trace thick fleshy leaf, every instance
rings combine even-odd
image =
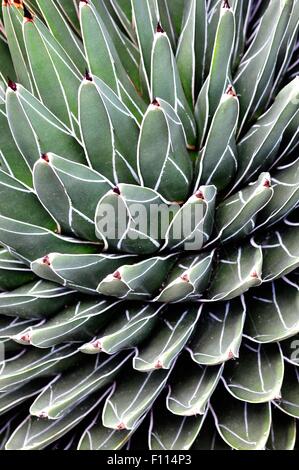
[[[130,437],[136,430],[120,430],[110,429],[103,426],[101,414],[102,414],[102,409],[100,409],[96,416],[92,421],[86,428],[83,433],[78,444],[77,450],[118,450],[122,448],[126,444]]]
[[[111,357],[91,358],[87,358],[88,360],[82,361],[82,357],[78,363],[73,363],[74,368],[65,373],[62,378],[58,378],[42,391],[40,395],[35,399],[30,408],[30,414],[41,418],[54,419],[59,419],[67,415],[70,410],[79,403],[85,397],[96,391],[99,392],[112,383],[118,371],[131,356],[127,354],[121,354]]]
[[[23,259],[28,262],[33,261],[52,252],[76,254],[87,254],[101,251],[101,244],[91,244],[70,238],[63,237],[40,227],[11,219],[6,217],[0,216],[0,241],[14,251]],[[44,259],[44,263],[47,264],[47,259]]]
[[[281,351],[277,344],[266,344],[268,345],[255,344],[247,340],[243,342],[239,358],[235,361],[228,364],[225,369],[223,377],[226,386],[230,393],[237,399],[251,403],[265,403],[277,398],[280,394],[284,373],[284,363]]]
[[[186,251],[195,251],[200,250],[209,239],[212,232],[214,221],[214,215],[217,191],[215,186],[200,186],[194,195],[191,196],[174,216],[169,225],[165,238],[165,243],[164,248],[176,250],[182,248]]]
[[[273,190],[271,186],[270,173],[262,173],[256,182],[250,184],[242,190],[237,193],[232,195],[219,204],[216,210],[215,217],[215,223],[216,239],[226,242],[239,238],[243,238],[248,235],[254,230],[259,212],[267,206],[273,195]]]
[[[206,411],[208,402],[214,391],[222,374],[223,366],[208,367],[199,365],[192,361],[187,354],[179,358],[173,370],[168,383],[169,387],[169,391],[166,402],[168,410],[173,414],[182,416],[203,415]]]
[[[136,117],[140,121],[145,110],[145,105],[130,79],[120,59],[119,54],[110,36],[103,17],[99,15],[93,4],[84,2],[80,2],[80,21],[86,57],[90,71],[104,81],[118,96]]]
[[[214,184],[219,192],[226,188],[231,182],[237,170],[237,162],[235,133],[238,119],[239,108],[238,99],[231,87],[229,87],[221,99],[213,117],[204,147],[198,156],[198,164],[197,162],[198,173],[196,179],[195,188],[197,189],[200,184],[204,184],[209,185]]]
[[[204,57],[207,44],[207,18],[206,3],[199,0],[187,0],[184,6],[184,15],[182,23],[182,31],[177,45],[176,60],[185,94],[191,107],[193,107],[203,81],[204,65]]]
[[[223,2],[221,6],[214,45],[212,55],[210,68],[208,76],[199,94],[195,108],[195,114],[198,126],[198,132],[200,148],[202,147],[212,118],[227,87],[230,82],[231,64],[235,34],[235,23],[234,14],[232,10],[229,6],[228,2]],[[208,37],[208,45],[209,43],[209,35]]]
[[[144,116],[140,131],[137,156],[139,177],[143,185],[152,188],[158,192],[169,201],[183,201],[188,197],[192,180],[192,168],[191,159],[187,152],[184,131],[180,120],[174,108],[167,102],[159,98],[154,101],[149,107]],[[162,93],[161,98],[165,98]]]
[[[215,426],[213,417],[211,413],[209,412],[206,417],[202,427],[191,449],[196,451],[203,450],[223,450],[227,451],[228,450],[232,450],[230,446],[225,442],[219,434]]]
[[[0,253],[0,291],[10,291],[19,287],[33,280],[35,276],[28,267],[19,260],[14,258],[7,250],[1,248]]]
[[[13,390],[17,386],[28,382],[34,378],[48,376],[58,372],[61,368],[70,364],[70,359],[75,353],[74,349],[69,345],[62,345],[52,349],[46,355],[43,351],[34,350],[24,351],[23,355],[18,354],[16,358],[11,358],[2,363],[0,378],[0,385],[1,391],[6,391]]]
[[[293,0],[272,0],[269,5],[257,28],[257,32],[254,38],[242,59],[234,81],[237,92],[240,96],[240,129],[244,127],[246,120],[249,121],[262,110],[268,98],[267,89],[270,94],[274,75],[277,56],[277,50],[283,38],[293,6]]]
[[[129,382],[127,379],[127,373],[122,374],[117,380],[110,395],[107,399],[104,406],[102,419],[104,426],[113,429],[125,430],[130,430],[134,428],[148,409],[152,406],[156,398],[164,387],[170,371],[161,370],[159,371],[153,371],[144,375],[138,371],[131,371]]]
[[[14,67],[18,81],[24,85],[29,91],[33,91],[34,86],[28,63],[28,59],[25,46],[22,32],[23,14],[23,9],[21,4],[18,6],[12,4],[12,2],[3,2],[3,19],[9,47]]]
[[[154,408],[151,414],[151,420],[149,432],[149,448],[151,451],[155,450],[164,451],[169,450],[173,451],[178,450],[189,450],[202,426],[205,416],[186,416],[180,417],[174,415],[161,406],[157,406],[157,408]]]
[[[265,449],[266,443],[270,432],[271,424],[271,408],[270,403],[266,403],[254,404],[240,401],[228,396],[228,392],[225,393],[221,388],[218,395],[218,399],[213,400],[212,407],[216,427],[218,431],[223,439],[228,445],[237,450],[261,450]]]
[[[46,21],[48,27],[52,34],[60,45],[61,45],[70,58],[83,74],[86,66],[86,62],[84,56],[82,42],[77,38],[65,17],[54,0],[37,0],[37,3]]]
[[[177,255],[168,255],[166,256],[153,257],[135,264],[121,266],[113,273],[111,273],[99,283],[97,290],[101,294],[130,300],[135,299],[139,299],[146,300],[155,295],[158,291],[161,285],[174,265],[177,259]]]
[[[285,276],[283,279],[266,284],[261,288],[251,291],[246,297],[247,316],[245,328],[245,333],[253,340],[261,343],[265,343],[283,340],[296,334],[299,330],[298,308],[299,302],[299,289],[297,284]]]
[[[53,442],[63,436],[77,425],[103,401],[108,392],[107,391],[101,396],[95,394],[89,396],[81,403],[70,411],[66,416],[59,420],[53,421],[40,419],[35,417],[29,416],[19,425],[11,435],[6,445],[6,450],[39,450],[43,449]]]
[[[170,218],[175,210],[179,210],[179,204],[170,205],[159,193],[149,188],[131,185],[132,184],[121,184],[109,192],[99,201],[96,212],[96,233],[98,238],[105,241],[106,248],[114,250],[143,255],[153,253],[159,250],[168,227],[167,219],[162,223],[159,213],[164,211],[165,217]]]
[[[133,21],[135,25],[139,49],[141,52],[141,78],[143,83],[144,91],[149,97],[150,95],[151,60],[152,46],[154,40],[154,36],[158,21],[158,17],[157,4],[155,0],[145,0],[141,2],[138,0],[132,0],[132,5]]]
[[[286,363],[285,368],[285,376],[282,387],[281,392],[281,397],[275,403],[278,407],[282,411],[291,416],[298,419],[299,417],[299,368],[291,364]]]
[[[10,86],[7,90],[6,102],[7,114],[12,134],[20,150],[31,168],[41,155],[50,152],[56,153],[65,158],[81,163],[85,162],[84,150],[76,138],[74,134],[39,101],[22,86],[18,84],[12,88]]]
[[[101,336],[89,343],[85,344],[79,348],[83,353],[92,354],[96,354],[100,352],[104,352],[108,354],[114,354],[119,351],[125,349],[135,347],[145,339],[152,331],[156,323],[158,315],[164,307],[160,305],[156,306],[149,304],[138,304],[134,303],[125,305],[125,312],[122,307],[120,312],[116,314],[114,312],[114,318],[108,323],[106,327],[101,330]]]
[[[281,139],[290,121],[298,109],[299,78],[297,77],[280,91],[271,107],[260,117],[239,142],[237,148],[239,157],[238,162],[238,169],[235,183],[232,187],[231,192],[241,185],[250,181],[257,174],[271,166],[277,156]]]
[[[28,343],[40,348],[48,348],[60,343],[68,341],[72,342],[79,341],[89,341],[102,328],[106,325],[110,318],[118,312],[120,305],[116,302],[96,298],[96,300],[84,300],[80,301],[73,306],[67,308],[61,311],[50,319],[47,323],[39,327],[32,329],[30,328],[27,332]]]
[[[9,292],[3,292],[0,296],[0,314],[15,317],[26,319],[43,319],[51,316],[57,312],[63,309],[65,305],[71,302],[74,296],[74,291],[68,290],[53,283],[40,280],[28,283]],[[17,260],[15,263],[19,263]]]
[[[296,205],[299,198],[299,157],[296,160],[289,164],[283,165],[277,168],[277,170],[272,176],[271,180],[273,191],[273,196],[266,206],[261,211],[258,215],[258,218],[256,224],[256,230],[258,229],[265,228],[277,222],[287,215]]]
[[[48,256],[48,261],[45,265],[42,258],[36,260],[31,263],[31,270],[44,279],[48,279],[68,287],[87,293],[92,294],[96,293],[99,282],[103,280],[113,269],[116,270],[125,263],[132,264],[136,262],[136,255],[110,254],[95,254],[87,255],[81,254],[75,255],[59,253],[50,253]]]
[[[191,109],[185,96],[174,56],[172,51],[170,42],[165,32],[160,31],[160,25],[154,37],[151,60],[151,100],[158,98],[162,99],[172,106],[179,117],[185,131],[187,144],[190,149],[194,149],[196,142],[196,123]]]
[[[209,283],[212,271],[212,266],[214,251],[210,253],[204,253],[197,256],[188,256],[180,257],[167,278],[166,285],[163,284],[161,292],[154,300],[165,303],[190,300],[197,300],[201,298]]]
[[[296,439],[296,420],[277,410],[274,406],[272,409],[272,417],[271,431],[266,446],[266,450],[293,450],[295,445]]]
[[[219,253],[218,263],[212,276],[212,280],[206,296],[207,301],[228,300],[242,294],[251,288],[261,284],[262,267],[263,259],[261,247],[255,247],[251,243],[242,247],[229,249]]]
[[[239,350],[242,339],[242,334],[245,317],[246,309],[243,298],[241,297],[232,301],[219,304],[209,304],[204,306],[187,349],[190,353],[193,360],[199,364],[210,366],[219,364],[239,356]]]
[[[133,359],[133,368],[139,371],[145,372],[157,369],[170,369],[172,366],[177,356],[184,347],[194,330],[201,312],[201,307],[186,304],[179,307],[169,306],[151,336],[138,347],[136,355]]]
[[[0,170],[0,214],[4,216],[34,225],[36,224],[47,229],[54,231],[57,229],[57,225],[40,203],[33,191],[13,177]]]
[[[84,239],[96,241],[94,220],[95,212],[98,200],[111,188],[110,184],[99,174],[83,165],[70,163],[69,161],[53,154],[46,154],[35,163],[33,171],[33,177],[34,187],[38,197],[43,205],[58,223],[63,233],[72,235]]]
[[[14,390],[13,391],[3,392],[0,395],[0,415],[2,415],[11,409],[17,406],[23,402],[36,395],[41,391],[44,386],[44,382],[39,380],[35,381],[33,380],[23,386],[22,385]]]
[[[59,43],[53,36],[47,27],[36,17],[31,19],[24,18],[23,32],[26,49],[35,85],[38,95],[45,106],[52,112],[70,129],[74,129],[73,119],[77,118],[78,108],[77,95],[81,80],[80,73]]]
[[[299,226],[298,217],[296,217],[296,212],[294,212],[294,221],[292,220],[293,216],[291,214],[276,230],[271,231],[265,236],[260,235],[256,238],[256,242],[261,246],[263,254],[263,277],[266,281],[270,281],[276,279],[293,271],[299,264],[299,249],[298,242]]]

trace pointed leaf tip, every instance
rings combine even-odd
[[[49,163],[50,160],[48,155],[49,154],[45,153],[41,155],[41,159],[45,161],[47,163]]]
[[[229,3],[228,0],[224,0],[222,4],[222,8],[226,9],[230,9],[231,8]]]
[[[182,275],[181,278],[182,281],[189,282],[189,275],[186,273]]]
[[[195,195],[196,198],[204,200],[204,196],[203,192],[199,190],[199,191],[196,192]]]
[[[161,33],[163,34],[165,32],[162,27],[160,23],[158,22],[156,30],[157,33]]]
[[[24,5],[23,4],[24,14],[24,21],[27,22],[33,22],[33,17],[31,13],[28,8]]]
[[[236,92],[233,86],[231,85],[229,85],[225,93],[227,95],[235,97],[237,96]]]
[[[156,107],[160,107],[160,103],[159,102],[155,97],[151,103],[151,105]]]
[[[114,279],[121,280],[122,278],[121,273],[119,271],[115,271],[117,272],[113,273],[113,275],[112,275]]]
[[[120,190],[117,186],[113,188],[113,192],[118,195],[120,195]]]
[[[13,91],[17,91],[17,84],[11,80],[9,78],[8,80],[8,87],[12,89]]]
[[[265,178],[265,180],[263,182],[263,186],[267,188],[270,188],[271,186],[271,181],[269,179]]]
[[[84,76],[85,80],[90,81],[91,81],[92,83],[93,79],[88,70],[86,68]]]
[[[51,266],[51,264],[49,256],[46,256],[42,258],[42,263],[48,266]]]

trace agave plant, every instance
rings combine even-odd
[[[299,101],[298,54],[299,0],[25,0],[3,0],[0,30],[0,291],[0,448],[13,449],[213,449],[294,449],[299,411],[299,213]]]

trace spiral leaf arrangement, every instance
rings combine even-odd
[[[0,29],[0,362],[0,449],[180,449],[294,449],[299,412],[299,156],[298,0],[36,0],[20,1],[3,0]],[[158,230],[153,235],[151,223],[139,226],[136,205],[149,221],[153,205],[173,215],[157,217]],[[111,230],[104,232],[100,217],[109,206],[116,216],[107,219]],[[177,236],[177,221],[185,221],[184,232]]]

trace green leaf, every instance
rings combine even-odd
[[[80,20],[84,46],[86,57],[90,72],[101,79],[111,88],[130,110],[140,122],[145,110],[145,104],[132,83],[121,61],[115,46],[104,22],[104,18],[99,15],[92,3],[80,2]]]
[[[237,400],[221,389],[218,395],[218,401],[216,397],[212,404],[212,408],[216,427],[223,440],[232,448],[238,450],[264,450],[269,436],[271,425],[271,407],[270,403],[253,404]],[[222,405],[225,401],[225,406]]]
[[[264,113],[240,140],[237,147],[239,157],[238,162],[238,168],[235,183],[230,192],[231,193],[238,187],[248,182],[258,173],[270,167],[277,156],[282,137],[295,113],[298,109],[299,78],[298,77],[293,80],[280,91],[271,107]]]
[[[36,318],[41,320],[50,317],[58,311],[63,309],[65,305],[71,302],[74,296],[74,291],[69,290],[47,281],[37,280],[38,281],[27,283],[23,287],[19,287],[10,292],[5,292],[0,295],[0,314],[15,317],[26,319],[31,319]],[[15,261],[16,264],[21,262]]]
[[[102,176],[96,172],[83,165],[73,163],[54,154],[49,153],[43,156],[35,163],[33,171],[33,177],[34,187],[38,197],[43,205],[58,223],[63,233],[68,233],[83,239],[96,240],[95,232],[94,219],[97,202],[111,187],[109,183]]]
[[[290,417],[284,413],[281,413],[277,408],[273,407],[272,410],[272,418],[271,431],[266,446],[266,450],[293,450],[295,446],[296,438],[296,421],[294,418]]]
[[[220,379],[224,365],[212,367],[205,367],[197,364],[187,356],[181,355],[178,360],[169,379],[169,391],[166,402],[167,408],[173,414],[182,416],[203,415],[205,414],[209,400],[213,393]]]
[[[213,117],[209,131],[206,140],[205,145],[198,157],[198,171],[195,188],[198,188],[199,184],[204,184],[208,185],[213,184],[216,186],[218,191],[225,189],[231,182],[237,170],[237,158],[235,133],[238,119],[239,107],[238,99],[233,90],[229,88],[221,99]]]
[[[46,377],[58,372],[61,368],[70,364],[70,359],[75,353],[73,348],[69,345],[62,345],[52,349],[47,353],[36,349],[27,351],[18,357],[4,362],[1,369],[0,380],[0,385],[1,391],[7,391],[15,389],[16,386],[30,381],[35,377]]]
[[[30,414],[37,417],[57,420],[67,415],[69,411],[77,405],[87,396],[96,391],[99,393],[113,381],[119,369],[123,366],[130,356],[128,353],[126,355],[122,354],[111,357],[104,357],[99,360],[96,356],[94,359],[90,358],[82,361],[82,356],[80,361],[73,364],[74,367],[63,375],[63,378],[59,377],[41,392],[39,396],[35,399],[30,408]]]
[[[157,325],[150,338],[143,342],[137,351],[136,355],[133,359],[133,368],[139,371],[145,372],[157,369],[170,369],[176,357],[184,347],[194,330],[202,309],[195,306],[186,304],[179,307],[175,307],[169,306]]]
[[[101,336],[89,343],[85,344],[78,349],[84,353],[91,354],[95,354],[102,352],[109,354],[114,354],[121,350],[138,346],[152,331],[156,323],[157,317],[163,307],[160,305],[156,306],[149,304],[142,304],[140,305],[135,302],[132,304],[126,304],[126,309],[121,311],[116,315],[114,313],[114,317],[101,332]]]
[[[161,370],[155,371],[145,374],[135,371],[130,371],[130,381],[127,380],[127,373],[123,373],[117,380],[110,395],[107,399],[104,406],[102,418],[104,426],[111,429],[126,430],[133,430],[145,413],[151,408],[153,403],[164,387],[170,371]]]
[[[117,188],[108,192],[98,203],[95,219],[97,237],[101,240],[105,240],[105,245],[109,250],[113,250],[145,255],[158,251],[162,243],[162,240],[168,227],[167,219],[172,215],[174,211],[179,209],[179,204],[173,204],[172,206],[155,191],[149,188],[137,186],[129,184],[119,184]],[[165,223],[162,224],[160,215],[161,211],[165,216]]]
[[[37,3],[46,21],[48,27],[54,37],[80,71],[83,75],[86,65],[86,63],[84,55],[82,42],[77,37],[74,33],[67,20],[64,16],[56,2],[53,0],[37,0]]]
[[[191,107],[193,108],[203,80],[204,68],[204,57],[207,44],[207,18],[206,3],[199,0],[189,0],[185,2],[184,11],[184,15],[182,23],[182,31],[178,42],[176,56],[177,65],[180,75],[185,94]]]
[[[7,114],[12,134],[21,152],[31,168],[41,155],[50,152],[56,153],[67,159],[81,163],[85,162],[84,150],[74,135],[38,100],[23,87],[18,84],[15,92],[12,88],[8,88],[6,100]]]
[[[257,344],[247,341],[243,341],[238,360],[231,362],[226,366],[224,374],[224,382],[228,390],[236,399],[252,403],[266,403],[279,397],[284,375],[284,363],[281,351],[277,344],[269,344],[265,345]]]
[[[246,298],[247,314],[247,318],[245,328],[245,332],[252,340],[262,343],[271,343],[275,341],[279,341],[294,335],[299,331],[299,321],[297,313],[299,302],[299,290],[297,284],[286,277],[280,280],[266,284],[261,288],[251,291]]]
[[[281,392],[281,398],[276,401],[275,404],[279,409],[288,415],[298,419],[299,417],[299,374],[298,367],[287,363],[285,365],[285,376],[282,387]]]
[[[78,108],[77,95],[81,80],[80,72],[73,64],[59,43],[57,42],[48,29],[37,17],[32,20],[24,22],[23,31],[26,49],[36,89],[42,103],[52,112],[70,129],[74,131],[74,121],[78,114]]]
[[[224,303],[205,304],[194,330],[188,349],[192,358],[196,363],[209,366],[217,365],[239,356],[239,350],[241,343],[246,310],[243,298],[239,297],[229,302]]]
[[[9,291],[18,287],[33,280],[35,276],[29,268],[19,260],[15,259],[6,249],[0,249],[0,291]],[[4,292],[1,296],[5,295]]]
[[[137,157],[139,175],[142,185],[152,188],[170,201],[183,201],[188,197],[192,180],[192,167],[191,160],[186,148],[185,136],[183,128],[179,118],[175,111],[168,103],[161,99],[155,101],[149,107],[142,122],[140,132]]]
[[[243,238],[251,233],[255,229],[258,213],[267,206],[273,195],[273,190],[271,186],[271,179],[269,173],[261,173],[257,181],[251,183],[242,190],[232,195],[220,203],[216,210],[215,218],[216,240],[219,239],[223,242],[231,241],[236,239]]]
[[[172,51],[170,42],[165,32],[157,31],[154,37],[151,60],[151,100],[159,98],[165,101],[175,110],[181,121],[186,134],[187,147],[194,150],[196,142],[196,126],[192,111],[185,96],[174,56]]]
[[[277,58],[277,51],[285,33],[293,6],[293,0],[273,0],[269,5],[258,26],[257,31],[251,43],[242,59],[234,80],[234,84],[240,97],[240,131],[244,128],[246,121],[249,122],[262,111],[267,101],[272,86]]]
[[[0,170],[0,214],[14,219],[32,224],[37,224],[47,229],[55,231],[58,228],[56,224],[49,214],[40,203],[33,191],[32,191],[16,179]]]
[[[135,264],[120,266],[116,272],[110,274],[99,283],[97,290],[98,292],[104,295],[117,297],[123,299],[138,299],[147,300],[157,293],[161,285],[176,261],[177,257],[176,255],[168,255],[166,256],[153,257]]]
[[[204,421],[205,416],[176,416],[170,413],[161,406],[154,407],[154,409],[151,414],[151,420],[149,432],[149,449],[152,451],[181,450],[185,451],[190,449],[197,435],[201,428]]]
[[[88,396],[85,400],[72,410],[63,418],[55,421],[39,419],[35,417],[28,416],[15,430],[11,435],[6,445],[6,450],[39,450],[43,449],[63,436],[78,424],[101,403],[107,394],[107,391],[101,396],[95,394]]]
[[[5,30],[7,36],[8,44],[14,68],[18,81],[25,87],[32,92],[34,88],[32,78],[30,72],[27,55],[22,32],[23,14],[23,9],[15,6],[9,3],[3,5],[2,9],[3,13],[3,18]]]
[[[65,341],[75,342],[82,341],[88,341],[104,327],[111,317],[111,315],[116,315],[120,307],[119,303],[107,300],[96,298],[96,300],[83,299],[74,305],[61,311],[56,315],[49,319],[46,324],[28,331],[28,339],[29,343],[39,348],[47,348],[52,347]]]
[[[242,294],[251,288],[259,285],[263,282],[261,278],[263,258],[261,248],[248,244],[243,247],[233,248],[219,253],[218,263],[212,276],[212,280],[206,296],[207,300],[211,301],[228,300]]]
[[[50,253],[48,256],[48,264],[43,263],[43,259],[38,259],[31,263],[31,270],[42,277],[86,293],[92,294],[96,293],[99,282],[105,278],[114,269],[116,270],[125,263],[132,264],[136,261],[136,255],[108,254],[93,254],[89,255],[81,254],[76,254]]]
[[[29,262],[46,255],[52,252],[76,254],[83,254],[94,253],[100,250],[100,245],[96,244],[91,244],[74,239],[63,237],[40,227],[11,219],[6,217],[0,216],[0,239],[2,243],[10,248],[26,261]],[[45,264],[47,264],[47,259],[44,259]]]
[[[219,14],[219,18],[213,51],[210,63],[210,68],[208,76],[199,94],[195,108],[195,113],[198,127],[199,145],[201,149],[203,146],[211,120],[227,87],[230,82],[231,64],[235,35],[235,22],[234,13],[231,8],[228,8],[226,4],[222,4]],[[208,36],[208,45],[209,43],[209,34]]]
[[[160,294],[153,300],[160,302],[165,302],[165,303],[181,301],[195,301],[201,298],[209,283],[212,271],[212,265],[214,250],[210,253],[203,253],[197,256],[186,256],[180,257],[176,264],[167,277],[167,281],[162,284],[162,288]]]
[[[298,242],[299,225],[296,218],[296,214],[294,211],[295,217],[295,221],[292,220],[292,214],[287,218],[277,227],[275,231],[270,231],[266,235],[261,235],[255,238],[256,242],[261,246],[263,254],[263,278],[267,281],[271,281],[289,273],[298,267],[299,263],[299,251]]]

